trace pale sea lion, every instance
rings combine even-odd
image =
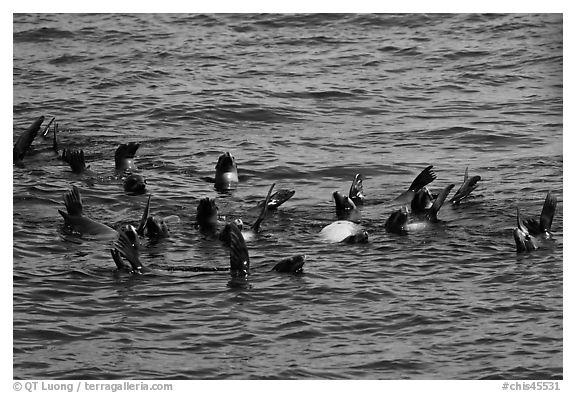
[[[237,187],[239,180],[238,176],[237,165],[235,159],[229,152],[226,152],[220,156],[217,163],[215,167],[216,171],[214,181],[215,185],[215,189],[219,191],[229,191],[234,189]]]
[[[368,232],[360,225],[347,220],[339,220],[334,222],[333,222],[325,227],[320,231],[320,236],[322,239],[332,243],[342,242],[351,243],[364,243],[368,241]]]
[[[557,198],[550,192],[548,192],[539,219],[531,218],[526,220],[522,218],[519,208],[517,208],[517,228],[515,228],[513,232],[517,250],[517,252],[528,252],[540,248],[545,240],[551,239],[551,233],[550,231],[557,204]]]
[[[59,209],[58,211],[64,219],[65,225],[69,227],[74,231],[79,233],[82,235],[88,235],[100,238],[115,238],[118,234],[113,228],[95,221],[90,218],[83,215],[83,207],[80,193],[77,187],[73,186],[71,191],[64,195],[64,199],[67,212],[65,212]]]

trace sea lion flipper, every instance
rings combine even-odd
[[[65,205],[69,216],[81,216],[83,211],[82,201],[80,196],[79,189],[73,184],[72,190],[65,194],[64,199]]]
[[[134,229],[132,226],[127,226],[128,230],[123,228],[117,232],[119,236],[114,245],[115,250],[116,250],[127,259],[131,266],[134,272],[141,273],[143,266],[140,261],[139,257],[138,244],[138,239]],[[130,238],[128,234],[128,233],[130,233]]]
[[[41,134],[44,138],[47,137],[49,130],[50,126],[51,126],[55,119],[55,117],[52,117],[52,118],[49,122],[45,127]]]
[[[18,163],[22,161],[26,152],[28,151],[32,144],[44,120],[44,116],[40,116],[34,121],[30,127],[19,136],[13,148],[13,159],[14,163]]]
[[[85,158],[83,150],[74,150],[72,151],[67,151],[66,155],[68,164],[69,164],[71,169],[73,173],[79,174],[83,172],[86,168],[85,162]]]
[[[540,228],[542,232],[549,232],[551,227],[556,208],[557,204],[557,198],[549,191],[547,194],[540,217]]]
[[[446,186],[440,193],[432,205],[428,214],[430,219],[432,220],[436,220],[437,218],[437,214],[452,189],[455,185],[453,184],[449,184],[451,185]]]
[[[116,265],[118,270],[131,270],[129,266],[124,263],[121,258],[120,254],[118,250],[114,248],[112,248],[111,250],[110,248],[111,255]]]
[[[436,175],[432,168],[433,168],[433,165],[430,165],[423,170],[414,180],[410,185],[409,190],[413,191],[417,191],[430,183],[436,179]]]
[[[455,194],[450,200],[452,204],[456,205],[466,198],[478,187],[477,183],[481,180],[481,176],[477,175],[471,177],[470,178],[466,172],[464,183],[460,187]]]
[[[147,203],[145,208],[138,228],[136,231],[138,234],[142,236],[148,219],[149,214],[151,197],[151,193],[148,198]]]
[[[249,270],[250,264],[248,250],[243,236],[237,225],[233,222],[226,225],[230,234],[230,269],[232,278],[239,277],[247,277],[249,274]]]
[[[290,199],[295,193],[295,189],[279,189],[271,195],[270,200],[268,203],[268,210],[276,210],[280,206]],[[267,201],[263,200],[255,207],[261,209],[263,204]]]
[[[363,187],[363,178],[361,174],[356,174],[354,178],[351,186],[349,192],[349,198],[357,205],[362,204],[365,198]]]
[[[252,226],[252,231],[257,232],[260,230],[260,226],[266,215],[268,210],[268,205],[270,201],[272,192],[275,186],[274,182],[270,187],[267,194],[264,205],[262,207],[261,213],[255,222]]]

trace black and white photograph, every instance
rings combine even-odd
[[[12,13],[12,19],[12,237],[12,355],[13,391],[26,381],[173,380],[499,380],[496,391],[526,390],[533,383],[548,391],[564,390],[563,160],[563,13],[198,13]],[[155,390],[171,390],[159,383]]]

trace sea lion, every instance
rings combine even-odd
[[[416,192],[410,204],[410,209],[412,213],[423,213],[430,209],[438,195],[433,195],[426,185]]]
[[[348,243],[364,243],[368,241],[368,232],[360,225],[347,220],[339,220],[334,222],[333,222],[325,227],[320,231],[320,237],[325,240],[331,243],[343,242]]]
[[[454,186],[454,184],[450,184],[444,188],[440,194],[435,199],[431,206],[422,210],[421,212],[410,214],[409,213],[407,206],[403,206],[398,210],[392,213],[385,223],[385,228],[386,232],[398,234],[405,234],[409,232],[425,228],[427,227],[429,223],[434,223],[438,221],[437,214],[450,192]]]
[[[142,194],[146,192],[146,188],[147,182],[145,178],[141,175],[132,173],[126,176],[123,181],[123,187],[125,191],[134,194]]]
[[[115,152],[115,169],[121,171],[128,170],[132,171],[137,170],[134,160],[135,156],[140,144],[135,142],[130,142],[126,144],[120,144]]]
[[[155,216],[150,216],[150,207],[151,195],[149,195],[146,206],[143,213],[138,229],[136,231],[139,235],[144,236],[151,238],[159,238],[168,237],[170,232],[167,224],[165,219],[161,217]]]
[[[463,182],[459,189],[457,190],[455,195],[450,199],[450,203],[454,205],[458,205],[465,199],[469,197],[472,192],[478,187],[478,183],[481,179],[480,175],[476,175],[469,178],[468,171],[468,167],[466,167]]]
[[[336,190],[333,194],[337,216],[339,220],[356,220],[360,219],[360,213],[357,209],[357,206],[364,204],[365,196],[363,190],[362,177],[360,174],[356,174],[354,178],[347,197]]]
[[[25,155],[29,150],[34,140],[37,135],[41,125],[45,119],[44,116],[40,116],[34,121],[30,127],[19,136],[14,145],[13,150],[13,164],[17,166],[21,166]]]
[[[73,186],[71,191],[64,195],[64,200],[67,212],[57,209],[64,219],[65,225],[69,227],[74,231],[79,233],[82,235],[88,235],[106,239],[109,238],[116,238],[117,233],[113,228],[95,221],[83,215],[83,207],[80,193],[77,187]]]
[[[250,258],[244,237],[240,229],[236,224],[232,222],[226,225],[228,231],[230,235],[230,272],[231,278],[227,285],[232,288],[252,288],[248,281],[248,277],[250,274]],[[276,264],[271,270],[285,273],[302,273],[304,264],[306,259],[306,255],[297,255],[292,257],[283,259]]]
[[[222,241],[229,246],[230,238],[229,227],[225,226],[221,231],[221,223],[218,218],[218,209],[214,199],[206,197],[199,201],[197,208],[196,223],[201,233],[211,237],[217,238]],[[262,205],[260,214],[254,223],[246,230],[242,231],[246,241],[252,240],[259,231],[263,220],[265,219],[271,197],[271,193],[275,185],[275,182],[270,187],[264,203]],[[236,219],[233,223],[242,230],[244,226],[241,219]]]
[[[251,287],[247,280],[250,273],[250,261],[247,247],[243,236],[240,230],[236,224],[232,222],[226,225],[230,238],[230,273],[231,279],[228,284],[230,287],[237,288],[249,288]]]
[[[175,271],[214,272],[229,270],[231,278],[228,285],[234,288],[249,288],[248,276],[250,275],[250,260],[247,247],[240,229],[234,222],[226,224],[226,230],[229,234],[230,238],[230,268],[206,267],[170,267],[166,270]],[[110,251],[119,272],[124,272],[132,274],[140,274],[151,271],[150,269],[145,267],[140,261],[139,250],[140,245],[137,231],[132,225],[124,225],[118,232],[118,238]],[[306,255],[297,255],[292,257],[283,259],[276,264],[271,270],[286,273],[302,273],[302,269],[306,259]],[[128,266],[122,259],[123,256],[129,263]]]
[[[307,258],[307,255],[299,255],[283,259],[276,264],[271,270],[282,273],[287,273],[298,274],[303,273],[303,266]]]
[[[233,190],[236,188],[239,181],[238,175],[237,166],[235,159],[229,152],[226,152],[220,156],[217,163],[215,167],[216,171],[214,181],[215,185],[214,186],[217,191],[228,191]]]
[[[413,181],[407,190],[393,200],[393,204],[398,205],[396,204],[410,205],[414,197],[418,191],[436,179],[436,175],[432,168],[434,166],[430,165],[423,170]]]
[[[517,252],[527,252],[535,250],[541,247],[543,241],[551,238],[551,234],[550,231],[557,204],[557,198],[549,191],[547,194],[539,219],[531,218],[526,220],[521,216],[519,208],[517,206],[517,228],[515,228],[513,232],[517,250]]]
[[[141,175],[130,171],[135,168],[133,160],[135,152],[139,145],[132,142],[127,145],[123,144],[118,147],[115,154],[116,168],[121,167],[125,167],[124,172],[123,187],[126,192],[133,194],[142,194],[146,192],[147,180]],[[85,155],[83,150],[63,149],[60,159],[68,163],[73,173],[78,174],[86,174],[90,176],[97,176],[91,169],[89,165],[87,167],[85,160]]]

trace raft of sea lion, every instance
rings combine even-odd
[[[248,246],[257,247],[259,235],[267,215],[278,209],[296,193],[295,189],[280,188],[274,192],[275,184],[271,184],[267,194],[253,209],[259,213],[257,219],[249,225],[239,218],[231,220],[219,216],[217,201],[209,197],[200,198],[196,209],[195,222],[181,223],[178,216],[159,217],[151,214],[152,194],[149,195],[139,223],[126,223],[116,230],[84,214],[82,198],[82,190],[73,184],[69,190],[63,190],[64,209],[57,209],[64,220],[64,225],[73,235],[91,239],[108,239],[110,254],[118,272],[129,274],[142,274],[149,270],[140,258],[140,237],[161,238],[169,237],[172,230],[171,225],[194,225],[206,240],[220,242],[230,250],[230,268],[218,269],[195,265],[184,268],[193,271],[205,271],[226,270],[230,272],[229,286],[235,288],[250,288],[249,278],[251,270]],[[40,133],[45,116],[40,116],[25,130],[21,132],[13,147],[13,166],[25,167],[27,157],[44,150],[68,165],[73,173],[97,183],[99,179],[112,178],[122,184],[127,196],[146,193],[147,181],[143,172],[138,169],[135,160],[140,143],[131,141],[117,146],[114,157],[114,164],[110,159],[110,174],[95,173],[87,163],[85,149],[62,148],[58,136],[58,124],[53,117]],[[463,181],[453,196],[449,197],[456,184],[444,184],[438,193],[434,194],[428,186],[438,178],[432,165],[428,165],[416,176],[404,192],[397,196],[389,195],[389,215],[381,218],[388,237],[409,236],[411,232],[422,230],[442,222],[441,209],[446,203],[465,206],[467,200],[474,198],[473,192],[479,187],[480,175],[469,176],[468,167],[465,168]],[[353,179],[347,195],[336,189],[332,195],[335,209],[334,221],[322,228],[318,234],[318,241],[330,243],[365,243],[370,241],[370,235],[362,225],[362,210],[370,208],[369,199],[364,192],[363,175],[358,172]],[[529,252],[548,247],[553,247],[552,224],[557,204],[556,196],[549,190],[539,216],[526,219],[517,205],[517,218],[509,239],[501,239],[515,246],[517,253]],[[234,192],[240,183],[236,158],[228,151],[216,158],[214,178],[205,179],[213,183],[216,191],[226,193]],[[273,263],[271,271],[296,274],[302,273],[305,262],[309,257],[303,254],[289,256]],[[38,134],[46,138],[52,129],[52,142],[49,147],[33,146]],[[466,209],[458,209],[458,214],[466,214]]]

